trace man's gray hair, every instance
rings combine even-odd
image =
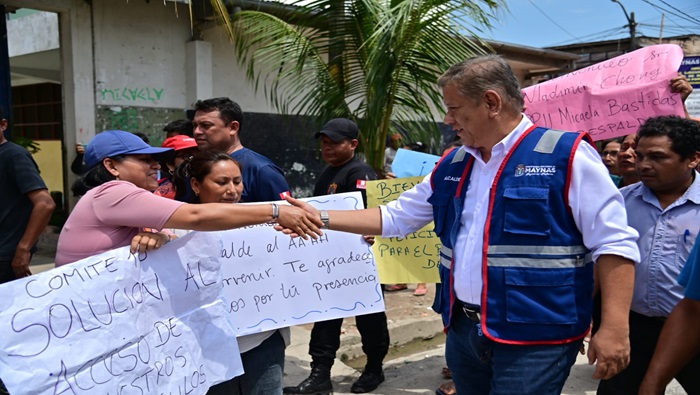
[[[438,85],[441,89],[448,85],[454,84],[462,95],[479,103],[485,91],[490,90],[496,91],[501,97],[507,110],[519,113],[523,110],[524,102],[519,83],[510,66],[502,56],[490,54],[467,59],[450,67],[438,80]]]

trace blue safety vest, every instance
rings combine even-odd
[[[569,208],[568,195],[573,157],[578,143],[588,135],[533,127],[522,135],[504,159],[493,182],[484,232],[482,271],[481,324],[484,334],[494,341],[511,344],[553,344],[570,342],[585,337],[591,321],[593,286],[593,264],[590,252],[584,245]],[[445,326],[449,327],[454,301],[452,263],[452,250],[459,230],[461,214],[474,158],[462,149],[449,152],[438,164],[431,177],[433,194],[428,201],[433,205],[435,229],[443,244],[440,259],[440,275],[443,286],[434,306],[443,316]]]

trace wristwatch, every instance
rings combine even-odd
[[[322,229],[329,229],[329,215],[327,210],[320,210],[320,218],[323,224]]]

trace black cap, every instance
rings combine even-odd
[[[334,142],[339,142],[345,139],[357,139],[359,135],[359,130],[357,125],[352,120],[344,118],[335,118],[326,123],[319,132],[315,133],[314,138],[318,139],[321,135],[325,135]]]

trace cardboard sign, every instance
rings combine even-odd
[[[410,234],[405,237],[375,238],[375,243],[372,247],[377,264],[381,282],[386,284],[397,283],[435,283],[440,282],[438,268],[441,241],[433,231],[434,226],[432,222],[418,231]],[[424,177],[416,177],[368,181],[367,191],[368,207],[376,207],[397,199],[404,192],[422,181]]]
[[[669,81],[676,75],[683,56],[682,49],[678,45],[662,44],[643,48],[570,73],[560,77],[523,89],[524,100],[526,108],[525,112],[536,125],[566,131],[579,131],[588,132],[595,141],[636,133],[640,125],[649,117],[661,115],[672,115],[685,116],[680,95],[670,91]]]
[[[403,178],[415,176],[424,176],[430,173],[434,168],[440,158],[439,156],[429,154],[405,149],[398,149],[394,160],[392,164],[392,172],[395,174],[396,178]]]
[[[243,373],[234,329],[227,311],[227,304],[221,299],[220,266],[216,252],[221,250],[221,243],[216,234],[196,233],[170,243],[160,250],[133,256],[126,246],[36,275],[3,284],[0,289],[0,376],[11,394],[142,394],[146,393],[205,394],[210,386]]]

